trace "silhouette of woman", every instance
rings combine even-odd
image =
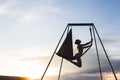
[[[77,62],[71,61],[73,63],[79,67],[82,67],[82,64],[81,57],[83,53],[83,49],[86,48],[90,47],[92,44],[93,39],[91,39],[91,41],[84,44],[81,44],[81,40],[77,39],[75,42],[76,46],[77,44],[78,54],[77,52],[73,58],[73,60],[77,60]]]

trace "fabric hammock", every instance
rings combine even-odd
[[[57,55],[69,61],[75,65],[79,67],[79,65],[78,65],[72,61],[74,59],[73,54],[73,47],[72,34],[72,29],[70,29],[63,43],[58,51],[58,53],[56,53]],[[91,46],[87,48],[82,54],[82,57],[91,47]],[[90,27],[90,32],[91,38],[92,40],[92,34],[91,29]]]
[[[56,52],[57,55],[64,58],[68,60],[72,60],[73,56],[73,49],[72,36],[72,29],[70,29],[63,43],[58,52],[57,54]]]

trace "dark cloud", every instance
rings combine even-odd
[[[84,74],[78,73],[74,73],[72,74],[67,74],[63,76],[63,79],[66,80],[95,80],[99,78],[93,74]]]
[[[120,71],[120,59],[111,59],[111,62],[115,71],[118,72],[116,71]]]
[[[111,70],[110,64],[108,63],[108,61],[106,61],[105,59],[104,60],[102,60],[102,62],[101,62],[101,69],[102,69],[102,72],[111,72],[112,70]],[[120,66],[120,60],[115,60],[115,59],[112,59],[110,60],[111,61],[112,66],[115,72],[120,72],[120,67],[119,66]],[[94,68],[84,72],[84,73],[98,73],[99,72],[99,67]],[[105,60],[105,61],[104,60]]]
[[[101,48],[99,43],[98,47],[98,51],[100,60],[101,66],[103,72],[111,72],[111,69],[108,61],[105,53],[102,48],[102,46]],[[119,51],[117,51],[113,54],[109,53],[106,51],[112,65],[116,73],[118,71],[119,73],[120,69],[119,67],[120,65],[120,59],[116,58],[112,58],[115,57],[117,56],[118,58],[119,54],[115,53]],[[107,38],[109,39],[104,38],[103,40],[102,38],[103,44],[105,44],[112,46],[116,48],[117,47],[119,47],[120,43],[119,44],[120,40],[118,39],[111,39]],[[99,70],[98,66],[96,66],[96,67],[91,69],[87,71],[84,72],[91,73],[95,73],[99,72]],[[95,56],[96,54],[96,52],[95,47],[92,47],[92,52],[91,50],[90,54],[93,53],[95,53],[95,54],[93,54],[88,57],[91,57],[95,58]],[[94,62],[98,60],[97,59],[95,60],[95,59],[91,61]],[[91,64],[93,65],[98,65],[98,63],[99,62],[96,62],[97,64]],[[109,46],[108,47],[107,49],[109,50]]]
[[[102,40],[106,45],[106,43],[109,44],[118,44],[120,41],[119,39],[107,38],[108,39],[104,38]]]
[[[98,75],[94,74],[87,74],[89,73],[85,74],[82,74],[78,72],[74,73],[72,73],[64,74],[60,76],[60,80],[98,80],[99,79]],[[49,78],[47,79],[53,80],[57,80],[58,78],[58,76],[48,76],[50,77],[46,77],[46,79]]]
[[[119,39],[115,39],[109,38],[103,38],[102,40],[105,42],[109,42],[110,43],[115,42],[119,42]]]

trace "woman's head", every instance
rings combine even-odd
[[[75,44],[80,44],[81,42],[81,40],[77,39],[76,38]]]

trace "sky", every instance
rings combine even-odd
[[[120,26],[119,28],[120,22],[120,1],[118,0],[63,0],[0,0],[0,64],[0,75],[25,76],[25,77],[36,78],[40,79],[49,61],[49,60],[52,55],[65,28],[68,23],[94,23],[97,29],[104,44],[106,50],[113,66],[118,75],[120,75],[120,67],[119,69],[120,63],[120,53],[119,55],[120,49],[120,36],[119,38],[120,30]],[[95,50],[95,46],[93,45],[89,52],[82,58],[83,63],[83,67],[79,68],[69,62],[65,60],[64,60],[61,79],[64,80],[79,80],[81,76],[81,80],[87,80],[85,79],[94,80],[99,79],[98,68],[96,54]],[[45,80],[49,79],[48,78],[52,80],[57,79],[61,58],[55,55],[49,68],[46,75]],[[83,43],[89,41],[90,37],[89,32],[89,28],[87,27],[73,27],[73,39],[74,41],[77,37],[81,39]],[[104,53],[101,47],[98,47],[101,59],[102,69],[104,73],[105,74],[111,73],[111,71],[108,64]],[[98,44],[98,46],[101,46],[98,40],[97,38]],[[109,80],[104,76],[105,80]],[[73,45],[75,50],[76,46],[74,45]]]

